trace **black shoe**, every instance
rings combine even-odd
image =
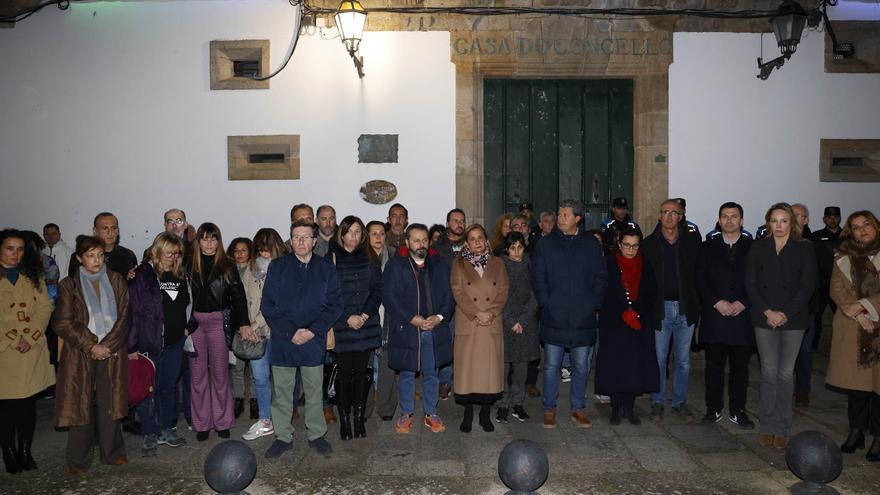
[[[612,407],[612,411],[610,419],[610,423],[613,425],[620,425],[622,417],[622,412],[620,407]]]
[[[391,421],[393,420],[393,416],[380,416],[381,420],[385,422]]]
[[[741,411],[736,413],[729,416],[730,421],[744,429],[750,430],[755,428],[755,424],[748,416],[745,411]]]
[[[218,437],[225,439],[231,438],[230,437],[230,430],[228,429],[218,430],[217,433]]]
[[[207,441],[209,437],[209,432],[207,431],[200,431],[196,433],[196,440],[200,442]]]
[[[267,450],[264,455],[265,458],[270,459],[275,459],[281,456],[285,452],[292,449],[292,443],[285,442],[280,440],[276,439]]]
[[[878,436],[874,436],[874,438],[871,446],[866,454],[866,459],[870,462],[880,462],[880,440],[878,440]]]
[[[491,410],[489,406],[483,405],[480,410],[479,417],[479,422],[482,428],[486,432],[494,432],[494,426],[490,418],[490,412]]]
[[[363,405],[359,405],[354,408],[353,420],[354,438],[362,438],[366,437],[365,418],[365,408]]]
[[[37,465],[31,453],[31,441],[19,439],[18,452],[18,465],[20,470],[23,471],[37,469]]]
[[[865,433],[856,429],[851,429],[847,438],[840,448],[843,453],[854,453],[857,449],[861,449],[865,448]]]
[[[508,419],[509,409],[506,407],[500,407],[497,409],[495,421],[499,423],[508,423]]]
[[[131,434],[141,436],[141,424],[137,421],[123,421],[122,430]]]
[[[464,412],[462,422],[460,425],[460,431],[464,433],[469,433],[472,431],[473,413],[473,406],[467,403],[464,407]]]
[[[722,418],[722,414],[718,411],[707,411],[701,420],[701,423],[706,424],[711,424],[720,422]]]
[[[352,439],[351,417],[350,413],[350,409],[347,407],[339,407],[338,419],[340,427],[340,439],[344,441]]]
[[[320,437],[314,440],[310,440],[308,443],[310,448],[314,450],[325,457],[329,457],[332,453],[332,448],[331,446],[324,437]]]
[[[242,398],[235,398],[234,401],[234,415],[235,419],[239,419],[239,418],[244,410],[244,399]]]
[[[3,448],[3,457],[5,465],[6,472],[10,474],[14,474],[21,471],[18,461],[18,453],[13,447],[9,446]]]
[[[641,425],[641,420],[632,408],[628,410],[624,410],[623,417],[627,419],[630,424],[636,426]]]
[[[511,415],[515,418],[521,422],[527,421],[530,417],[525,410],[521,404],[513,406]]]

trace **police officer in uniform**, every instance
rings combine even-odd
[[[609,216],[604,220],[600,226],[600,230],[603,235],[606,254],[617,248],[617,238],[619,233],[629,228],[633,228],[641,233],[640,227],[632,219],[628,213],[628,203],[626,197],[618,197],[613,200],[611,210]]]

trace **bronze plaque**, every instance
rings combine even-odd
[[[389,202],[396,198],[397,194],[397,189],[394,184],[383,180],[371,180],[360,187],[360,195],[362,199],[371,204],[384,204]]]

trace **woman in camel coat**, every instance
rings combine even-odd
[[[490,406],[500,397],[504,387],[504,347],[501,315],[507,299],[509,282],[504,262],[492,255],[486,239],[486,233],[483,227],[477,224],[469,227],[464,234],[466,242],[461,251],[461,256],[453,261],[451,275],[451,289],[456,302],[454,352],[454,390],[456,401],[465,406],[464,417],[460,428],[461,432],[470,432],[472,423],[474,403],[480,405],[480,424],[485,431],[494,431],[490,416]]]

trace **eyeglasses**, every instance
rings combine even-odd
[[[517,223],[515,224],[511,224],[511,229],[514,229],[523,228],[527,225],[524,223]]]
[[[620,244],[622,248],[627,249],[636,250],[639,248],[640,244],[631,244],[623,242],[620,243]]]
[[[682,215],[682,213],[678,211],[674,210],[663,210],[665,211],[661,211],[661,216],[673,216],[678,217]]]
[[[181,218],[178,218],[174,219],[166,219],[165,222],[168,225],[183,225],[185,222],[185,220]]]
[[[292,236],[291,240],[295,243],[303,243],[307,241],[316,238],[313,236]]]
[[[171,258],[175,258],[180,256],[181,253],[178,251],[174,251],[176,252],[163,252],[163,256]]]

